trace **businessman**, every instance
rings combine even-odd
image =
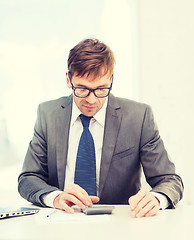
[[[34,131],[34,135],[29,145],[21,173],[18,180],[18,189],[22,197],[35,204],[61,209],[70,213],[74,212],[73,205],[77,205],[82,209],[95,203],[106,204],[129,204],[131,215],[135,217],[152,216],[156,215],[159,209],[175,208],[183,193],[183,184],[181,178],[176,174],[174,165],[169,158],[155,123],[151,109],[148,105],[129,100],[116,97],[111,94],[115,61],[114,54],[108,46],[96,39],[85,39],[70,50],[68,61],[68,70],[66,74],[67,87],[72,89],[72,95],[55,100],[46,102],[39,105]],[[151,187],[151,192],[141,188],[141,171],[142,167],[147,181]]]

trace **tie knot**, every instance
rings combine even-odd
[[[87,127],[88,129],[90,121],[92,117],[89,117],[82,114],[80,114],[80,117],[83,127]]]

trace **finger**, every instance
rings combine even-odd
[[[79,199],[85,206],[92,206],[92,202],[86,191],[78,185],[74,184],[63,191],[66,193],[72,195]]]
[[[100,198],[96,196],[89,196],[92,202],[92,203],[96,203],[99,202]]]
[[[74,205],[71,203],[69,203],[69,207],[67,204],[64,196],[64,193],[62,193],[56,197],[54,201],[54,207],[57,209],[59,209],[67,211],[69,213],[73,213],[74,211],[70,206]]]
[[[79,190],[83,195],[85,199],[87,202],[87,206],[91,206],[92,204],[91,198],[90,198],[88,194],[85,190],[86,189],[84,189],[77,184],[74,184],[75,189]]]
[[[67,205],[72,205],[70,206],[75,205],[76,205],[82,209],[86,208],[85,207],[85,203],[84,205],[83,202],[75,196],[70,194],[64,194],[64,199],[63,197],[64,203],[65,201]]]
[[[65,210],[72,212],[75,212],[73,211],[68,207],[74,206],[72,205],[76,205],[82,209],[86,208],[85,207],[85,205],[77,198],[73,195],[69,194],[65,192],[64,192],[59,195],[58,195],[54,201],[54,207],[57,208]]]
[[[74,209],[69,206],[64,202],[62,202],[61,206],[60,210],[61,209],[67,212],[68,213],[74,214],[72,213],[74,213]]]
[[[153,207],[158,206],[159,208],[159,203],[157,199],[155,197],[151,192],[147,192],[147,194],[140,200],[135,209],[132,210],[131,215],[135,217],[141,217],[146,215]]]
[[[84,191],[86,190],[84,189],[80,186],[77,184],[73,184],[72,187],[78,191],[80,191],[84,196],[90,200],[89,196],[87,192],[88,191]]]
[[[131,210],[133,211],[141,200],[148,192],[147,190],[142,190],[144,189],[140,190],[137,194],[132,196],[132,197],[129,198],[129,202]]]
[[[137,204],[135,208],[131,210],[132,214],[132,216],[135,216],[133,217],[137,216],[138,213],[142,211],[143,214],[144,211],[143,210],[146,206],[151,200],[149,197],[149,195],[148,197],[147,195],[142,198],[144,199],[140,199],[142,200]]]
[[[141,209],[136,215],[136,217],[142,217],[148,214],[151,210],[157,206],[155,203],[156,202],[151,201]]]
[[[143,197],[139,202],[138,204],[138,208],[141,209],[145,207],[143,206],[146,206],[149,202],[153,200],[153,199],[152,195],[151,197],[149,193]]]
[[[85,198],[87,199],[87,203],[89,203],[87,204],[88,206],[92,206],[92,203],[93,203],[91,198],[85,190],[79,186],[80,188],[81,193],[84,195]],[[88,204],[89,204],[89,205]]]
[[[160,208],[158,207],[160,206],[156,206],[148,212],[145,216],[146,217],[155,216],[158,212]]]
[[[159,203],[156,199],[154,195],[150,192],[148,192],[141,200],[138,204],[135,209],[136,214],[141,211],[141,210],[145,208],[146,209],[147,209],[146,205],[150,206],[151,205],[147,205],[151,202],[152,202],[153,206],[158,205],[159,205]]]

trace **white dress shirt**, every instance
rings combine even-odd
[[[83,130],[83,127],[79,116],[81,112],[73,101],[72,112],[69,135],[68,150],[66,170],[65,179],[64,189],[68,187],[74,183],[74,179],[76,160],[77,151],[79,143],[80,138]],[[96,161],[96,171],[97,191],[97,196],[99,193],[99,177],[100,171],[101,157],[103,141],[104,131],[105,119],[107,103],[107,98],[103,106],[93,117],[90,121],[89,129],[93,137],[95,147]],[[53,207],[53,202],[56,196],[57,196],[63,191],[55,191],[43,196],[43,200],[46,206]],[[167,198],[163,195],[159,193],[152,192],[158,199],[160,202],[160,209],[164,209],[168,206],[168,202]]]
[[[80,119],[79,116],[81,112],[77,107],[75,103],[73,103],[72,114],[72,116],[70,126],[68,150],[67,161],[65,179],[65,184],[64,188],[69,187],[70,185],[74,183],[74,177],[76,161],[77,151],[79,143],[80,138],[83,131],[83,127]],[[103,141],[104,129],[106,111],[107,103],[107,98],[103,106],[93,117],[90,121],[89,129],[93,137],[95,147],[96,163],[96,171],[97,191],[97,195],[99,191],[99,177],[100,169],[101,157]]]
[[[74,183],[74,179],[76,160],[77,151],[79,143],[80,138],[83,130],[83,126],[79,117],[81,113],[81,112],[73,101],[72,111],[72,115],[70,125],[69,135],[68,150],[66,170],[65,179],[64,189],[68,187],[72,184]],[[103,142],[104,130],[106,110],[108,98],[106,98],[106,100],[103,106],[93,117],[90,121],[89,129],[93,137],[95,147],[96,161],[96,172],[97,192],[97,196],[99,193],[99,179],[101,159],[102,148]],[[53,207],[53,202],[56,196],[60,194],[63,191],[55,191],[43,196],[43,200],[46,206]]]

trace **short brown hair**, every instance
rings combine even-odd
[[[76,76],[80,76],[83,77],[86,73],[88,77],[91,73],[92,75],[93,73],[94,77],[100,76],[104,76],[105,74],[110,73],[110,76],[113,75],[115,60],[114,55],[112,51],[108,46],[101,42],[97,39],[85,39],[77,44],[74,48],[71,49],[69,54],[68,61],[68,67],[69,75],[70,79],[76,72]]]

